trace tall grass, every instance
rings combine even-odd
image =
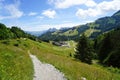
[[[99,65],[89,65],[76,60],[72,57],[68,55],[71,54],[69,53],[74,54],[74,47],[76,46],[69,47],[71,48],[64,47],[60,47],[54,46],[48,43],[42,42],[41,43],[30,40],[29,39],[27,40],[17,39],[19,40],[9,40],[8,42],[6,41],[0,41],[0,80],[32,80],[33,78],[33,74],[34,70],[33,69],[33,65],[31,60],[27,52],[29,49],[31,53],[35,55],[42,61],[46,63],[49,63],[53,65],[58,69],[64,73],[66,78],[69,80],[81,80],[81,77],[85,77],[88,80],[120,80],[120,73],[113,73],[115,72],[110,71]],[[70,41],[70,45],[73,45],[72,41],[71,43]],[[112,69],[114,68],[110,68],[110,70]],[[118,71],[119,72],[119,68]]]
[[[15,40],[10,40],[13,41],[8,43],[10,44],[1,43],[3,42],[7,42],[5,41],[1,41],[0,44],[0,80],[32,80],[33,78],[33,68],[32,63],[29,57],[29,56],[25,50],[23,50],[17,46],[13,45],[16,44],[17,41]]]
[[[62,49],[61,47],[54,48],[56,46],[49,45],[51,44],[43,43],[38,43],[29,41],[34,44],[30,44],[34,46],[30,49],[31,53],[35,54],[38,58],[44,62],[52,64],[61,71],[63,72],[68,80],[81,80],[81,77],[85,77],[88,80],[120,80],[120,76],[116,74],[111,73],[105,69],[91,65],[86,64],[76,60],[73,58],[67,56],[70,51],[73,51],[71,50],[70,50],[64,47],[62,51],[61,49]],[[61,50],[59,51],[58,52],[58,48]],[[63,51],[66,50],[65,52]]]

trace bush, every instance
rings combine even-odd
[[[14,46],[18,47],[20,45],[17,43],[15,43]]]
[[[10,41],[8,40],[2,41],[3,44],[9,45],[10,43]]]
[[[26,44],[22,44],[26,47],[28,47],[28,45]]]
[[[108,67],[108,70],[113,73],[118,73],[119,74],[120,73],[120,69],[119,68],[115,68],[111,66],[112,67]]]
[[[21,41],[19,40],[16,41],[19,43],[21,43]]]

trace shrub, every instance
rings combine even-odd
[[[17,43],[15,43],[14,46],[18,47],[20,45]]]
[[[10,41],[8,40],[2,41],[3,44],[9,45],[10,43]]]

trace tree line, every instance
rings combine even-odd
[[[12,26],[11,28],[5,27],[7,26],[1,23],[0,24],[0,40],[9,39],[23,38],[28,38],[34,40],[35,40],[36,37],[32,35],[26,33],[21,29],[16,26]]]
[[[88,38],[83,34],[80,38],[77,45],[75,55],[74,54],[75,58],[76,58],[82,62],[89,63],[87,64],[92,64],[92,60],[94,59],[98,59],[100,64],[105,65],[103,66],[107,66],[120,67],[120,30],[119,28],[114,30],[113,30],[107,33],[102,34],[95,39],[93,40],[91,40]]]
[[[84,63],[92,64],[92,60],[94,59],[98,59],[100,64],[107,66],[120,67],[120,39],[120,30],[119,28],[114,30],[113,30],[107,33],[102,34],[95,39],[93,40],[91,40],[83,34],[82,35],[78,41],[77,48],[76,46],[76,51],[74,57],[79,60],[81,60],[81,62],[86,62]],[[11,28],[6,27],[4,24],[0,23],[0,40],[10,39],[23,38],[28,38],[34,40],[36,39],[36,37],[32,35],[26,33],[21,29],[16,26],[12,26]]]

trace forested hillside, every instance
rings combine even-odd
[[[6,25],[5,25],[1,23],[0,24],[0,40],[9,39],[23,38],[29,38],[33,40],[35,40],[35,36],[25,33],[25,32],[16,26],[12,26],[11,28],[7,28]]]
[[[107,66],[109,66],[120,67],[120,28],[116,29],[110,32],[99,36],[95,41],[95,48],[97,55],[98,53],[98,59],[99,57],[100,63],[101,63]]]
[[[9,79],[14,80],[32,80],[34,74],[33,65],[28,54],[28,51],[35,55],[42,61],[53,65],[62,72],[64,73],[66,78],[70,80],[77,80],[83,77],[90,80],[97,80],[95,79],[102,80],[108,80],[112,79],[115,80],[119,80],[120,78],[120,69],[119,71],[120,63],[120,59],[119,61],[120,55],[119,57],[120,49],[120,39],[119,34],[120,36],[120,30],[119,28],[106,33],[102,34],[95,39],[95,42],[91,40],[87,37],[85,35],[81,36],[80,41],[77,43],[81,45],[76,46],[76,45],[77,44],[72,41],[68,41],[68,42],[70,45],[70,47],[64,47],[52,45],[52,44],[41,41],[41,42],[30,40],[31,39],[35,39],[34,36],[29,35],[25,33],[24,32],[24,31],[19,28],[16,27],[8,28],[3,24],[1,24],[0,29],[0,40],[0,58],[1,62],[0,63],[0,75],[1,73],[0,79],[3,80]],[[97,57],[94,61],[93,54],[95,54],[96,52],[98,59]],[[75,51],[75,47],[77,51],[80,51],[78,53]],[[97,63],[96,60],[99,61],[101,64]],[[106,66],[108,67],[103,67],[103,65]],[[93,48],[94,45],[94,50]],[[82,57],[81,55],[82,52]]]
[[[67,40],[78,40],[78,37],[83,33],[85,33],[85,35],[91,38],[95,38],[99,35],[106,32],[116,28],[120,26],[118,26],[120,23],[120,11],[117,12],[111,16],[110,17],[106,17],[100,18],[95,21],[91,23],[86,23],[88,24],[75,26],[74,27],[61,30],[60,30],[53,32],[48,32],[40,36],[39,38],[43,40],[64,40],[62,41]]]

